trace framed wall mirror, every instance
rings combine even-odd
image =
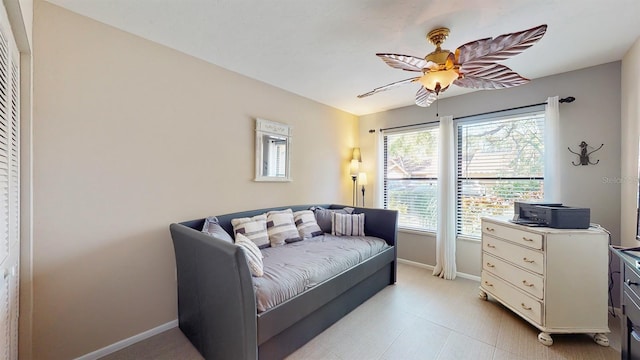
[[[291,129],[288,125],[258,118],[256,121],[256,138],[255,142],[256,152],[255,164],[256,168],[255,177],[254,181],[271,182],[284,182],[292,180],[290,170],[291,134]]]

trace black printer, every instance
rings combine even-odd
[[[590,209],[565,206],[559,203],[514,202],[514,215],[513,222],[518,224],[549,227],[563,229],[585,229],[589,228],[590,222]]]

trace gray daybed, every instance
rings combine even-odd
[[[179,325],[183,333],[206,359],[281,359],[293,352],[335,322],[386,286],[396,282],[396,256],[397,212],[392,210],[355,208],[354,213],[365,213],[364,231],[367,237],[376,237],[386,242],[382,251],[280,303],[263,311],[257,311],[255,285],[243,252],[239,246],[220,240],[201,232],[205,218],[169,225],[174,245],[177,268]],[[295,211],[309,209],[311,206],[288,206],[269,209],[262,209],[217,216],[220,224],[229,234],[233,234],[231,219],[259,215],[271,210],[291,209]],[[335,209],[344,207],[335,205],[319,205],[325,208]]]

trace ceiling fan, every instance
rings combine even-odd
[[[487,38],[474,41],[462,45],[453,52],[442,50],[441,46],[449,34],[449,28],[438,28],[431,31],[427,34],[427,38],[436,48],[433,52],[429,53],[424,59],[408,55],[381,53],[376,54],[389,66],[406,71],[422,72],[422,76],[414,77],[396,82],[378,88],[357,97],[362,98],[406,84],[417,82],[421,85],[416,95],[416,104],[423,107],[429,106],[443,92],[452,84],[462,87],[478,89],[499,89],[513,87],[527,83],[529,79],[524,78],[509,68],[497,62],[518,54],[530,47],[543,37],[548,25],[542,25],[530,29],[514,33],[506,34],[493,38]]]

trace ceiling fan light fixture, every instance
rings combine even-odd
[[[459,78],[459,73],[454,69],[448,69],[450,70],[431,71],[426,73],[418,79],[418,82],[423,85],[427,89],[433,91],[437,94],[442,91],[449,87],[455,80]]]
[[[389,53],[377,53],[376,56],[380,57],[386,64],[394,68],[412,72],[422,73],[422,76],[417,76],[382,86],[357,97],[362,98],[403,85],[417,82],[421,84],[415,97],[417,106],[426,107],[438,99],[438,95],[452,85],[474,89],[503,89],[522,85],[530,81],[506,66],[498,63],[520,53],[530,47],[542,38],[546,32],[548,26],[544,24],[533,28],[513,33],[504,34],[494,38],[485,38],[466,43],[456,48],[454,52],[443,50],[441,46],[449,34],[449,28],[437,28],[427,33],[427,39],[436,46],[435,50],[423,58],[408,55]]]

